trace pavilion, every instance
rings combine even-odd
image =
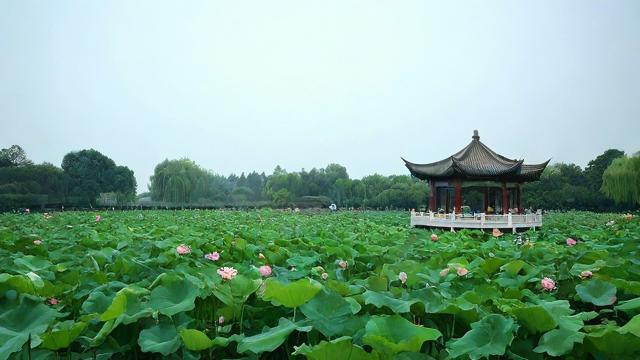
[[[402,159],[413,176],[428,182],[430,190],[428,213],[412,213],[412,225],[459,228],[460,227],[481,228],[521,228],[541,226],[541,214],[525,214],[521,204],[521,187],[523,183],[538,180],[550,160],[540,164],[524,164],[523,160],[513,160],[496,153],[480,141],[478,131],[474,130],[472,141],[464,148],[446,159],[426,164],[418,164]],[[443,223],[443,214],[447,224]]]

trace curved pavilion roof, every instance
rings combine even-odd
[[[422,180],[433,179],[445,179],[456,178],[478,180],[495,180],[520,182],[537,181],[550,160],[540,164],[524,164],[522,160],[509,159],[495,152],[481,142],[476,129],[471,142],[464,148],[448,158],[436,162],[425,164],[415,164],[402,158],[412,175]]]

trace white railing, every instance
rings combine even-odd
[[[542,226],[542,214],[539,212],[531,214],[510,214],[500,215],[480,213],[470,214],[457,214],[453,213],[445,214],[441,214],[430,212],[415,212],[411,211],[411,226],[422,226],[452,228],[450,229],[461,228],[491,229],[495,228],[511,229],[515,232],[517,228],[534,228]]]

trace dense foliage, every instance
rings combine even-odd
[[[134,199],[137,184],[132,170],[124,166],[116,166],[115,162],[94,149],[89,149],[76,152],[69,153],[63,158],[62,167],[68,180],[69,191],[69,195],[75,197],[86,204],[95,204],[98,197],[101,193],[111,193],[115,194],[115,203],[123,203]]]
[[[26,153],[19,145],[13,145],[8,148],[4,148],[0,150],[0,167],[12,167],[28,165],[34,164],[27,158]]]
[[[603,177],[602,190],[607,196],[619,203],[623,203],[640,204],[640,153],[632,157],[622,157],[615,160],[605,171]]]
[[[136,181],[132,170],[124,166],[117,166],[114,161],[95,150],[91,149],[68,153],[62,161],[62,169],[47,163],[35,165],[28,159],[24,151],[19,146],[15,145],[7,149],[0,150],[0,210],[25,207],[70,205],[75,206],[90,207],[96,204],[99,197],[103,198],[102,204],[114,205],[133,201],[135,199]]]
[[[59,208],[63,205],[87,208],[97,206],[136,205],[150,207],[174,207],[195,206],[199,207],[274,208],[325,208],[333,202],[342,208],[371,209],[423,209],[427,206],[428,185],[408,175],[383,176],[376,174],[357,179],[350,178],[345,166],[331,163],[324,168],[289,172],[278,165],[270,175],[253,171],[247,174],[224,176],[205,169],[189,159],[165,160],[157,165],[150,179],[149,192],[135,196],[136,182],[133,171],[124,166],[117,166],[111,159],[92,149],[68,153],[63,160],[61,169],[49,164],[33,165],[20,146],[15,145],[7,149],[0,150],[0,210],[42,206]],[[611,163],[625,154],[619,150],[609,149],[588,163],[585,170],[574,164],[555,163],[548,166],[540,180],[523,186],[522,205],[527,208],[603,211],[624,211],[634,208],[638,202],[640,178],[636,157]],[[603,177],[608,167],[608,180],[603,184]]]
[[[603,174],[616,158],[625,156],[621,150],[609,149],[588,163],[587,167],[583,170],[580,166],[573,164],[558,163],[547,166],[541,177],[540,181],[524,184],[523,189],[523,206],[528,207],[548,209],[573,209],[599,211],[625,210],[633,207],[632,203],[624,201],[617,204],[605,196],[600,190],[603,183]],[[635,182],[640,182],[640,177],[636,175]]]
[[[157,165],[151,178],[150,193],[151,200],[166,203],[172,203],[223,206],[268,206],[284,208],[289,207],[325,207],[334,202],[341,207],[368,208],[417,208],[427,203],[428,190],[425,184],[408,175],[394,176],[371,175],[360,179],[350,179],[346,168],[338,164],[329,164],[326,168],[314,169],[310,171],[289,172],[277,166],[269,176],[252,172],[247,175],[242,173],[239,177],[233,174],[226,178],[203,169],[192,161],[187,159],[166,160]]]
[[[263,210],[249,212],[193,211],[106,212],[102,213],[72,212],[50,214],[0,214],[0,359],[56,359],[65,357],[75,359],[198,359],[227,358],[392,359],[479,358],[497,356],[513,359],[541,359],[550,355],[583,358],[635,359],[640,355],[640,224],[639,217],[578,212],[547,215],[544,228],[517,236],[509,234],[495,236],[477,231],[442,232],[408,228],[408,214],[384,212],[293,213]]]

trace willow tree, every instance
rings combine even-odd
[[[601,191],[608,197],[612,199],[617,203],[640,204],[640,152],[631,157],[621,157],[613,161],[609,167],[605,171],[603,175],[603,181]]]
[[[150,179],[150,191],[153,200],[176,203],[192,203],[207,196],[207,186],[209,173],[189,159],[179,159],[177,160],[165,160],[156,166],[153,174]]]

